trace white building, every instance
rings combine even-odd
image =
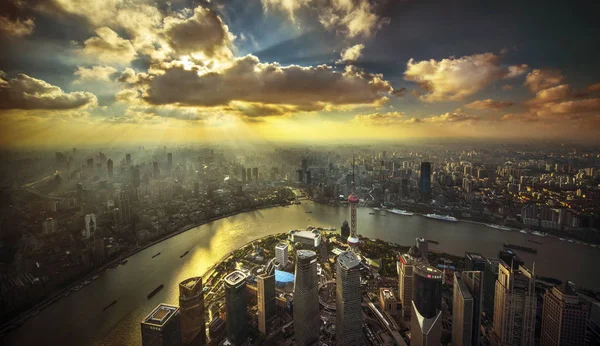
[[[85,216],[85,227],[84,234],[83,234],[86,239],[89,239],[93,234],[96,230],[96,218],[95,214],[88,214],[86,215]]]
[[[47,218],[42,224],[43,232],[45,234],[51,234],[56,232],[57,228],[57,224],[56,219],[51,218]]]
[[[276,245],[275,250],[276,258],[276,262],[279,263],[280,268],[284,268],[286,265],[288,261],[288,245],[285,243],[280,243]]]
[[[297,242],[307,246],[316,248],[320,246],[321,242],[321,235],[319,231],[315,229],[311,231],[290,231],[290,237],[292,242],[295,243]]]

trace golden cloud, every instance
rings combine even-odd
[[[430,102],[438,101],[461,100],[480,91],[496,80],[514,77],[522,70],[524,65],[504,67],[500,65],[500,57],[492,53],[486,53],[456,58],[452,57],[438,61],[434,59],[416,62],[412,58],[408,62],[404,76],[406,80],[416,83],[427,92],[419,97],[423,100]]]
[[[34,20],[30,18],[24,19],[18,19],[12,20],[5,16],[0,15],[0,36],[16,37],[20,37],[27,36],[33,33],[35,26]]]
[[[527,75],[524,85],[529,87],[532,92],[535,92],[555,86],[561,83],[564,78],[560,72],[560,71],[548,69],[535,69]]]
[[[510,101],[501,101],[489,99],[485,99],[487,100],[481,100],[475,101],[465,105],[465,107],[473,109],[483,110],[490,109],[500,109],[512,106],[514,103]]]
[[[97,36],[89,38],[84,42],[84,46],[81,53],[90,58],[99,61],[116,63],[129,62],[135,58],[137,53],[130,41],[122,38],[114,31],[108,27],[102,27],[96,30]]]
[[[24,74],[18,74],[14,79],[7,79],[4,73],[0,71],[0,109],[44,110],[66,110],[82,108],[93,107],[97,105],[97,99],[95,95],[91,93],[78,91],[69,93],[65,92],[60,88],[50,84],[42,80],[34,78]]]

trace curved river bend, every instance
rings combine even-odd
[[[178,283],[189,277],[201,275],[226,254],[252,240],[267,235],[305,227],[309,224],[316,226],[340,228],[343,221],[349,217],[349,209],[305,202],[304,204],[243,213],[200,226],[161,242],[130,257],[127,264],[103,272],[100,277],[79,291],[59,300],[5,336],[4,345],[141,345],[141,339],[139,322],[160,302],[178,304]],[[596,290],[600,289],[600,276],[595,264],[600,262],[600,249],[561,241],[554,238],[542,238],[515,232],[501,231],[477,224],[462,222],[454,223],[434,220],[419,216],[404,216],[380,212],[370,215],[372,208],[358,208],[358,232],[365,236],[410,246],[418,236],[439,241],[439,245],[430,244],[432,249],[462,256],[465,251],[479,252],[486,256],[495,256],[504,242],[539,248],[536,255],[517,251],[530,267],[535,260],[536,274],[571,280],[582,286]],[[147,294],[160,284],[164,284],[164,288],[148,301]],[[103,308],[115,299],[119,301],[104,312]],[[543,245],[527,242],[527,238],[541,241]],[[185,257],[179,258],[186,250],[191,250]],[[151,259],[156,252],[161,252],[161,256]]]

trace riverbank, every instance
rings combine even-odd
[[[20,326],[31,317],[42,311],[54,303],[63,298],[66,293],[70,292],[76,287],[91,279],[96,275],[100,275],[106,270],[116,265],[134,255],[148,248],[166,240],[200,226],[232,216],[244,213],[255,211],[288,206],[289,204],[278,203],[274,205],[269,205],[253,208],[247,208],[221,215],[189,225],[184,226],[176,231],[165,235],[155,240],[127,252],[108,262],[77,279],[59,290],[49,294],[39,302],[0,325],[0,338],[7,332]]]

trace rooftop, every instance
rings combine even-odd
[[[285,243],[278,243],[275,248],[278,249],[285,249],[283,248],[287,249],[288,245]]]
[[[317,232],[311,231],[298,231],[294,233],[293,232],[293,237],[297,237],[308,238],[312,239],[316,238],[320,236],[320,234],[317,230]]]
[[[355,267],[359,265],[360,261],[357,257],[353,252],[345,251],[339,255],[337,260],[344,269],[350,269]]]
[[[144,319],[143,323],[157,326],[161,326],[165,325],[170,318],[179,310],[179,307],[165,304],[161,303]]]
[[[197,285],[202,285],[202,277],[191,277],[193,278],[189,278],[181,282],[179,286],[184,287],[188,290],[193,291]]]
[[[465,257],[469,258],[473,260],[477,260],[484,261],[485,259],[482,254],[478,253],[470,252],[465,252]]]
[[[246,277],[246,275],[241,271],[237,270],[227,275],[224,279],[227,284],[231,285],[236,286],[240,284],[245,281]]]
[[[384,288],[380,288],[381,294],[385,300],[395,300],[395,298],[392,291],[390,289]]]
[[[308,250],[298,250],[297,253],[297,258],[302,260],[316,258],[316,254],[314,251]]]

